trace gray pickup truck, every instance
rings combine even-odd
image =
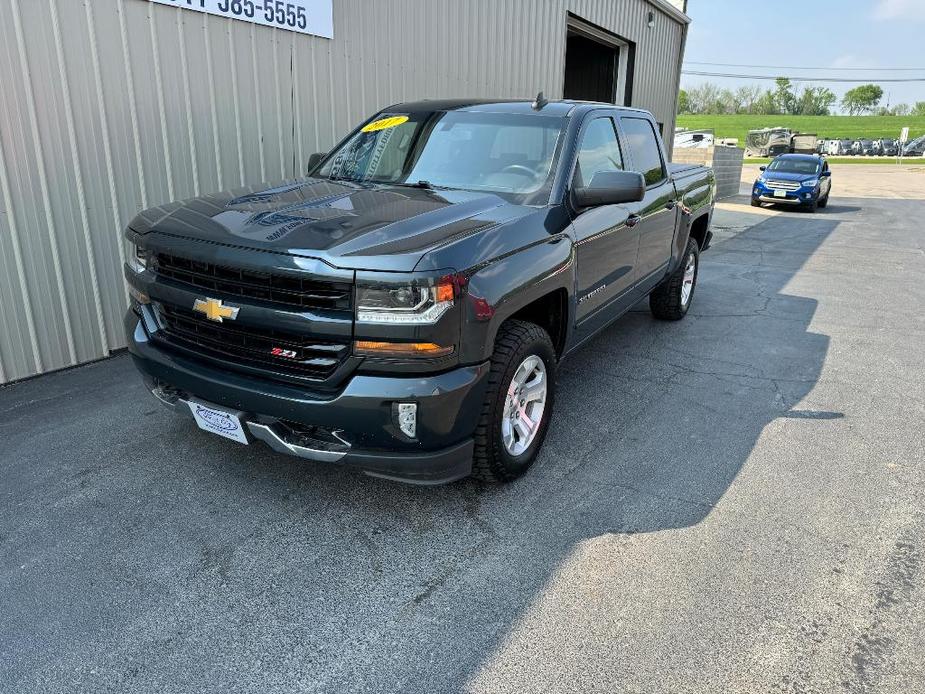
[[[536,458],[553,415],[557,363],[647,296],[656,319],[683,319],[693,299],[701,253],[709,247],[715,184],[710,169],[668,164],[657,124],[648,112],[608,104],[535,101],[428,101],[390,106],[357,128],[330,153],[312,156],[306,178],[200,197],[143,211],[125,230],[132,249],[125,271],[132,299],[125,323],[130,353],[151,391],[165,404],[192,417],[200,428],[246,445],[262,441],[277,451],[324,463],[349,466],[377,476],[421,483],[444,483],[470,475],[489,481],[508,481],[524,473]]]

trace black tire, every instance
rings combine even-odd
[[[754,207],[761,207],[761,202],[758,200],[752,197],[751,202],[751,206]]]
[[[695,239],[689,239],[685,252],[677,269],[652,291],[649,297],[650,309],[654,317],[661,320],[680,320],[685,316],[693,300],[699,271],[699,247]],[[682,293],[685,271],[691,256],[693,256],[694,268],[693,284],[686,303],[682,301]]]
[[[819,205],[818,200],[814,200],[807,207],[803,208],[810,213],[814,213],[816,212]]]
[[[823,209],[827,207],[828,199],[828,193],[825,197],[819,200],[818,205],[819,208]]]
[[[527,471],[537,456],[547,432],[553,408],[555,392],[556,358],[554,347],[548,333],[538,325],[520,320],[509,320],[502,325],[495,340],[495,349],[492,356],[487,391],[480,418],[476,429],[472,476],[484,482],[499,483],[512,481]],[[532,354],[542,359],[546,372],[546,402],[537,433],[527,449],[521,455],[513,456],[504,445],[502,430],[502,422],[507,391],[519,366]]]

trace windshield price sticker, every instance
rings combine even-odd
[[[296,32],[315,35],[331,39],[333,35],[333,0],[147,0],[160,4],[183,8]]]
[[[402,124],[409,120],[409,116],[392,116],[377,120],[368,124],[362,128],[362,132],[367,133],[392,128]]]

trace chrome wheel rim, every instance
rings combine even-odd
[[[506,394],[501,427],[503,444],[508,453],[513,456],[522,455],[535,440],[540,428],[547,402],[547,372],[545,364],[538,356],[530,355],[524,359],[515,371]]]
[[[681,288],[681,300],[682,306],[686,306],[690,300],[693,290],[696,272],[696,256],[692,253],[688,256]]]

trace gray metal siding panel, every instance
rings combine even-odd
[[[567,11],[637,44],[633,106],[648,108],[672,132],[683,25],[645,0],[396,0],[387,3],[364,0],[335,0],[335,39],[331,41],[137,0],[0,0],[10,21],[0,24],[0,74],[4,75],[0,125],[0,383],[102,357],[124,344],[120,322],[127,299],[122,277],[122,227],[138,210],[175,199],[263,180],[275,181],[301,173],[311,152],[327,150],[358,121],[387,104],[413,99],[449,97],[533,97],[540,88],[552,99],[562,94]],[[656,9],[655,27],[646,27],[647,12]]]

